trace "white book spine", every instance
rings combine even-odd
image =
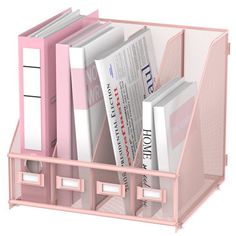
[[[167,131],[166,122],[165,111],[164,107],[157,107],[159,106],[155,107],[154,108],[155,125],[156,135],[157,154],[158,156],[158,164],[161,169],[161,171],[170,171],[169,165],[168,148]]]
[[[76,143],[78,159],[79,160],[91,162],[92,160],[92,146],[91,139],[90,120],[90,116],[88,106],[87,93],[85,71],[85,67],[84,48],[76,48],[70,47],[70,59],[71,71],[72,89],[73,99],[74,111],[74,115],[76,135]],[[78,97],[83,104],[83,108],[78,107]]]
[[[71,73],[72,91],[74,114],[75,129],[76,139],[77,159],[83,161],[92,162],[93,153],[92,146],[92,139],[90,119],[90,110],[88,104],[88,92],[86,80],[86,73],[85,52],[83,48],[70,47],[69,51],[70,59]],[[79,168],[79,175],[86,183],[87,189],[85,193],[81,197],[81,203],[84,209],[94,209],[94,204],[92,196],[94,190],[92,186],[92,182],[93,176],[92,171],[86,168]]]
[[[154,138],[155,132],[154,134],[153,119],[153,111],[152,104],[149,102],[147,102],[143,101],[143,168],[148,170],[157,169],[156,154],[156,149],[154,143]],[[151,186],[146,186],[149,187]]]
[[[155,143],[154,139],[155,135],[153,124],[154,124],[153,119],[153,108],[151,103],[143,101],[143,137],[142,143],[143,151],[143,160],[142,167],[147,170],[158,169],[156,155],[157,155],[156,150]],[[158,210],[160,208],[160,204],[158,203],[143,201],[143,205],[145,206],[144,211],[144,216],[146,217],[150,217],[154,215]],[[144,175],[143,178],[143,187],[145,188],[149,188],[158,189],[159,187],[159,181],[157,177],[147,176],[149,175]]]

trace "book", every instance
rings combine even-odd
[[[158,163],[158,167],[160,171],[176,172],[178,165],[180,156],[182,151],[183,145],[186,135],[187,130],[191,116],[194,103],[195,99],[195,95],[197,90],[196,83],[184,82],[179,86],[172,92],[160,101],[154,107],[154,117],[156,136],[156,144]]]
[[[158,90],[154,92],[147,98],[142,102],[143,118],[142,146],[142,151],[143,155],[142,162],[142,168],[149,170],[158,170],[157,154],[156,145],[155,135],[154,122],[154,118],[153,109],[156,104],[163,99],[166,95],[175,90],[178,86],[184,82],[185,79],[175,78],[161,86]],[[151,188],[158,189],[160,186],[158,178],[150,176],[144,175],[143,178],[143,188]],[[144,201],[143,203],[146,208],[144,212],[146,216],[151,216],[156,213],[156,211],[160,208],[161,204]]]
[[[154,106],[154,119],[156,139],[156,144],[158,164],[158,169],[161,171],[171,172],[175,173],[178,167],[181,154],[182,154],[184,141],[185,141],[187,131],[192,114],[194,104],[195,100],[195,96],[197,91],[197,87],[195,82],[187,82],[185,81],[180,85],[173,91],[166,96]],[[173,207],[171,203],[173,200],[173,182],[164,178],[160,178],[160,188],[165,189],[169,200],[166,204],[162,204],[162,212],[164,217],[168,217],[172,216],[173,211]]]
[[[73,99],[74,115],[76,135],[77,151],[77,156],[78,160],[91,162],[92,161],[94,149],[98,141],[98,137],[106,114],[103,96],[97,71],[95,63],[95,58],[101,54],[104,50],[108,50],[124,40],[123,28],[117,27],[113,27],[109,24],[89,36],[86,40],[82,40],[74,45],[70,46],[70,55],[71,77]]]
[[[110,130],[116,163],[119,166],[131,166],[134,159],[138,143],[142,130],[142,101],[153,92],[153,85],[157,71],[151,33],[150,29],[144,27],[128,38],[128,40],[117,46],[109,52],[105,52],[101,57],[96,60],[96,64],[103,93],[108,121]],[[125,185],[125,191],[129,192],[129,179],[126,173],[119,173],[120,182]]]
[[[158,169],[156,146],[155,135],[154,124],[153,117],[154,119],[153,110],[154,106],[160,101],[168,94],[178,87],[180,84],[184,82],[184,79],[181,79],[177,78],[172,80],[171,80],[162,86],[156,91],[142,102],[143,116],[143,130],[142,137],[143,135],[142,141],[143,141],[142,145],[143,155],[143,168],[152,170],[154,169]]]

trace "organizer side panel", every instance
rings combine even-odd
[[[214,40],[210,46],[199,86],[199,90],[194,109],[191,122],[189,127],[179,170],[179,216],[181,221],[191,213],[191,212],[206,195],[220,184],[224,177],[225,159],[225,127],[226,93],[227,49],[227,34],[225,33]]]

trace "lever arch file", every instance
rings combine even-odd
[[[53,151],[56,141],[56,68],[55,57],[56,53],[55,44],[63,39],[83,26],[88,18],[82,16],[70,24],[60,30],[48,35],[45,38],[41,37],[32,37],[31,34],[49,23],[59,17],[66,13],[71,13],[71,8],[65,11],[37,26],[27,31],[19,36],[19,67],[20,89],[20,117],[21,143],[22,151],[31,152],[42,155],[51,155]]]
[[[71,76],[69,54],[69,45],[65,43],[59,42],[56,45],[56,69],[57,81],[56,85],[57,97],[57,154],[60,158],[67,159],[76,159],[77,157],[76,145],[75,126],[73,109],[71,80]],[[86,17],[83,21],[79,27],[76,27],[75,33],[84,27],[94,24],[98,19],[98,12],[94,12]],[[72,204],[73,194],[65,191],[60,191],[58,195],[58,202],[63,201],[64,204]],[[69,167],[65,167],[61,168],[59,166],[57,172],[64,177],[73,177],[73,168]],[[66,37],[63,41],[67,41]],[[70,38],[71,36],[67,37]]]

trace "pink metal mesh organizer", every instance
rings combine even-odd
[[[152,30],[159,71],[156,83],[157,88],[175,76],[183,76],[190,81],[196,81],[198,85],[198,92],[186,137],[184,147],[176,173],[162,172],[155,170],[145,170],[141,168],[142,153],[140,141],[133,165],[128,167],[119,167],[115,165],[114,158],[110,156],[112,146],[105,119],[99,142],[96,148],[92,163],[66,159],[57,157],[56,147],[51,157],[29,155],[20,153],[20,140],[19,125],[17,126],[9,152],[9,206],[20,205],[33,206],[67,211],[134,220],[180,227],[185,221],[213,190],[217,188],[224,180],[227,157],[225,153],[226,93],[227,67],[227,57],[229,53],[228,32],[224,30],[148,23],[112,20],[114,24],[120,25],[125,28],[125,32],[127,36],[144,25],[148,25]],[[166,185],[165,189],[146,189],[142,187],[142,175],[150,176]],[[41,163],[42,168],[47,168],[47,176],[43,172],[35,173],[31,172],[24,167],[26,162],[37,161]],[[118,172],[126,173],[129,180],[129,191],[125,192],[124,187],[118,180]],[[27,193],[27,186],[34,190]],[[146,206],[142,205],[145,200]]]

